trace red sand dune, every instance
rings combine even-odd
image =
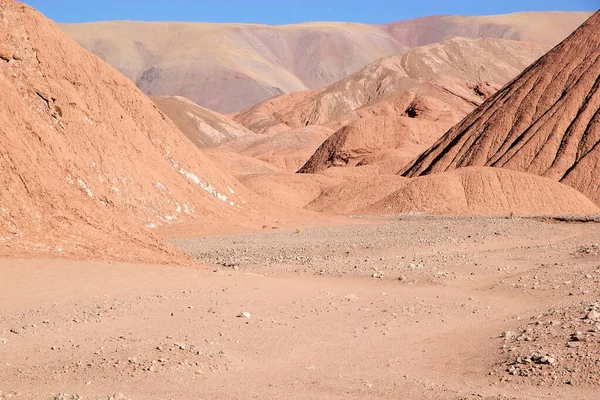
[[[527,172],[551,178],[574,187],[593,200],[596,204],[600,204],[600,175],[598,167],[600,160],[600,60],[600,12],[597,12],[569,37],[528,68],[524,72],[444,135],[441,139],[406,168],[404,175],[412,177],[444,171],[466,166],[485,166],[500,167]]]

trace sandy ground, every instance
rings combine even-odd
[[[600,329],[587,315],[600,295],[600,225],[506,218],[442,218],[408,217],[364,225],[324,227],[176,240],[177,244],[209,267],[156,266],[97,262],[22,260],[0,260],[0,398],[37,399],[245,399],[321,399],[398,398],[407,399],[596,399],[600,390]],[[533,350],[552,357],[551,364],[529,355]]]

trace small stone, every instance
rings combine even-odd
[[[539,359],[538,363],[545,364],[553,365],[555,363],[555,359],[553,357],[549,356],[544,356]]]
[[[239,317],[249,319],[252,317],[251,313],[246,311],[241,312],[238,316]]]
[[[118,393],[109,397],[109,400],[131,400],[128,397],[121,393]]]
[[[203,370],[201,369],[197,369],[199,370],[196,370],[195,374],[197,375],[201,375],[203,374]]]
[[[8,341],[6,338],[0,338],[0,344],[6,344]]]
[[[504,338],[511,338],[517,335],[516,334],[514,331],[505,331],[501,333],[501,337]]]
[[[588,312],[585,318],[586,319],[600,322],[600,312],[599,312],[595,310],[592,310]]]
[[[571,335],[570,340],[578,342],[585,341],[587,340],[586,336],[581,332],[579,331],[577,331]]]

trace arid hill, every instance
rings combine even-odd
[[[270,125],[283,124],[291,128],[309,125],[323,125],[338,119],[348,120],[373,115],[405,115],[411,117],[424,117],[449,120],[460,119],[480,103],[485,95],[493,92],[514,77],[549,49],[545,46],[500,39],[473,39],[456,38],[446,41],[413,49],[403,54],[380,59],[342,80],[322,90],[305,94],[283,95],[235,115],[235,120],[252,130],[268,125],[265,119],[265,113],[273,120]],[[434,98],[438,103],[435,108],[422,104],[428,98]]]
[[[439,138],[440,132],[449,124],[443,124],[406,117],[379,116],[362,119],[352,122],[331,135],[299,170],[300,173],[317,173],[331,167],[351,167],[370,164],[374,161],[374,154],[380,154],[385,158],[391,154],[389,150],[398,149],[394,154],[396,160],[400,165],[393,170],[388,170],[387,173],[397,173],[402,167]]]
[[[217,146],[227,141],[249,135],[254,135],[254,133],[223,115],[199,106],[184,97],[172,96],[166,96],[162,97],[151,97],[161,111],[165,113],[175,124],[194,144],[200,148],[211,147]]]
[[[236,24],[182,23],[154,23],[121,21],[66,25],[60,27],[83,46],[108,62],[134,82],[145,92],[151,95],[177,95],[186,97],[204,107],[225,113],[240,110],[279,94],[321,87],[337,81],[376,59],[405,51],[405,47],[374,26],[345,23],[310,23],[297,25],[277,26]]]
[[[382,174],[371,176],[361,177],[347,180],[347,181],[335,186],[327,188],[317,197],[312,200],[306,207],[307,209],[318,212],[336,214],[350,214],[360,209],[374,204],[390,195],[406,185],[411,179],[396,175]]]
[[[399,150],[393,154],[396,165],[395,170],[385,173],[396,173],[417,155],[431,145],[445,132],[543,53],[547,48],[526,43],[497,39],[468,39],[456,38],[444,42],[413,49],[404,54],[379,60],[338,83],[292,106],[288,105],[285,112],[272,112],[272,117],[291,126],[299,126],[315,124],[338,125],[344,126],[327,139],[299,171],[303,173],[318,173],[329,167],[364,165],[362,161],[365,157],[374,157],[376,153],[389,154],[390,150]],[[246,122],[249,115],[256,115],[255,111],[250,110],[247,116],[245,111],[236,116],[237,120]]]
[[[598,164],[600,160],[600,46],[600,12],[597,12],[569,37],[528,68],[519,76],[449,131],[432,147],[419,157],[404,171],[404,175],[412,177],[468,166],[487,166],[507,168],[544,176],[572,186],[593,200],[596,204],[600,204]]]
[[[60,27],[82,45],[108,62],[134,82],[145,92],[152,95],[177,95],[186,97],[200,105],[221,112],[230,112],[244,109],[279,94],[324,87],[333,84],[379,58],[401,53],[409,47],[426,45],[456,37],[490,37],[526,41],[543,45],[555,45],[585,20],[591,14],[572,12],[543,12],[539,13],[521,13],[484,17],[440,16],[421,18],[380,26],[350,23],[328,23],[324,22],[279,26],[240,24],[180,23],[151,23],[126,21],[79,24],[64,24]]]
[[[524,12],[487,16],[461,16],[451,15],[431,16],[396,22],[380,27],[405,46],[413,47],[426,45],[442,41],[454,37],[487,37],[517,40],[551,46],[556,45],[588,18],[593,13],[587,12]]]
[[[225,172],[239,179],[247,175],[262,174],[269,174],[281,171],[278,167],[274,165],[256,158],[233,152],[221,149],[217,147],[218,148],[208,148],[203,150],[203,153],[207,155],[221,171]]]
[[[256,133],[263,134],[271,134],[283,132],[294,128],[279,120],[283,119],[283,115],[290,112],[297,105],[305,101],[309,101],[316,95],[322,92],[322,88],[317,90],[307,90],[279,95],[264,101],[238,113],[232,114],[232,119]]]
[[[470,167],[444,173],[410,179],[382,176],[371,180],[363,179],[356,182],[348,182],[336,188],[331,189],[312,202],[309,209],[335,213],[377,215],[375,214],[398,214],[409,213],[442,214],[509,215],[580,214],[597,214],[600,209],[581,193],[568,186],[547,178],[521,172],[489,167]],[[382,197],[391,188],[397,188],[394,192]],[[358,196],[357,193],[369,193],[369,196]],[[348,204],[354,205],[354,209],[349,209]],[[360,186],[360,191],[356,190],[354,186]]]
[[[82,48],[67,36],[51,21],[29,7],[12,0],[0,0],[0,176],[0,254],[14,256],[31,253],[111,259],[146,260],[155,262],[176,260],[175,253],[155,238],[150,229],[184,220],[218,218],[222,221],[237,220],[245,205],[235,182],[217,169],[135,85],[100,59]]]
[[[334,131],[326,127],[320,126],[307,126],[302,128],[291,129],[280,133],[272,134],[246,136],[226,143],[218,147],[218,150],[233,152],[272,164],[279,169],[294,172],[304,165],[306,161],[312,156],[319,147]]]
[[[248,188],[268,200],[286,207],[287,210],[303,208],[330,188],[341,184],[340,180],[322,175],[297,174],[289,173],[263,174],[241,178],[241,182]]]

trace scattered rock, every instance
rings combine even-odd
[[[108,400],[131,400],[130,398],[121,393],[117,393],[109,397]]]
[[[571,333],[570,341],[578,341],[576,342],[586,341],[587,339],[587,338],[582,332],[578,331],[572,334]]]
[[[242,312],[238,315],[238,317],[243,318],[250,319],[252,316],[250,312],[244,311]]]
[[[56,400],[80,400],[81,398],[79,395],[75,394],[60,393],[53,399]]]
[[[600,312],[599,312],[595,310],[590,310],[585,317],[585,319],[593,321],[599,321],[600,323]]]

